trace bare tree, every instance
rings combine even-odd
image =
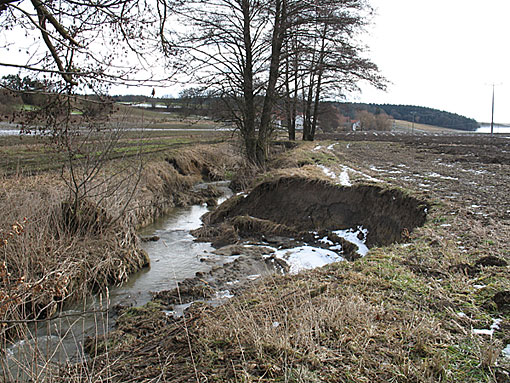
[[[43,137],[49,137],[52,145],[65,158],[61,174],[70,192],[67,213],[76,214],[84,203],[92,202],[98,206],[113,193],[121,191],[129,197],[136,186],[140,172],[139,161],[124,161],[114,170],[105,170],[105,164],[113,157],[119,157],[117,145],[123,136],[122,122],[109,120],[114,105],[106,94],[111,84],[137,84],[152,86],[160,81],[151,70],[156,57],[161,58],[161,49],[167,53],[170,48],[162,33],[169,17],[169,4],[164,0],[64,0],[56,2],[51,0],[24,0],[18,1],[0,0],[0,67],[17,69],[29,76],[12,76],[1,83],[0,87],[21,94],[23,100],[37,99],[37,109],[16,113],[15,120],[26,134],[36,131]],[[36,42],[32,46],[33,54],[28,55],[27,61],[16,61],[19,56],[4,54],[12,49],[20,50],[23,46],[23,36]],[[93,97],[83,96],[86,91],[96,93]],[[8,30],[11,39],[2,40]],[[16,40],[12,40],[13,35],[22,36]]]
[[[180,36],[179,45],[182,53],[177,64],[181,65],[183,60],[189,63],[185,69],[193,82],[200,84],[222,99],[230,117],[230,121],[237,127],[243,140],[246,156],[251,162],[261,165],[266,161],[268,144],[272,131],[273,108],[277,100],[277,89],[280,72],[282,46],[286,35],[286,26],[288,14],[288,0],[272,0],[264,2],[252,0],[194,0],[186,2],[178,11],[181,22],[189,26],[189,30]]]
[[[363,31],[372,10],[365,0],[332,0],[320,1],[316,0],[306,3],[289,23],[286,57],[286,70],[284,98],[291,108],[286,108],[290,140],[295,137],[295,121],[297,109],[296,101],[299,91],[302,104],[301,109],[303,116],[303,140],[313,140],[316,132],[320,109],[320,102],[325,97],[338,95],[348,91],[357,90],[357,82],[364,80],[380,88],[384,88],[384,78],[379,75],[377,66],[367,58],[363,57],[364,46],[357,43],[356,36]]]

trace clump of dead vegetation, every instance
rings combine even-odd
[[[0,329],[3,341],[16,336],[17,325],[25,320],[48,318],[56,314],[65,302],[80,300],[92,293],[103,291],[109,286],[124,283],[132,273],[148,265],[149,261],[147,254],[140,248],[135,228],[148,224],[173,207],[205,202],[219,195],[215,188],[193,190],[193,185],[202,180],[220,180],[227,169],[231,169],[235,162],[235,156],[225,156],[222,151],[211,148],[200,147],[169,154],[164,159],[150,163],[140,172],[138,183],[111,191],[112,186],[103,180],[122,167],[112,162],[88,187],[95,192],[75,200],[59,175],[50,173],[34,176],[4,178],[0,180],[0,215],[2,242],[1,250],[0,312],[3,325]]]

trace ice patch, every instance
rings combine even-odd
[[[312,269],[336,262],[342,261],[345,259],[333,251],[309,246],[306,245],[290,249],[279,250],[275,253],[275,257],[282,259],[289,265],[289,272],[292,274],[296,274],[303,270]]]
[[[326,148],[329,150],[333,150],[334,146],[338,144],[336,143],[330,145]]]
[[[333,246],[335,244],[332,241],[331,242],[327,236],[319,240],[319,242],[329,245]]]
[[[317,146],[312,150],[314,151],[318,151],[322,149],[322,146],[319,145]]]
[[[221,291],[217,291],[215,294],[215,298],[218,299],[230,299],[234,297],[234,295],[228,290],[223,290]]]

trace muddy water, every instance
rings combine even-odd
[[[0,377],[3,369],[10,376],[10,380],[19,381],[29,380],[36,375],[47,376],[46,361],[59,362],[69,361],[76,362],[87,359],[83,349],[85,338],[103,334],[112,329],[114,321],[106,309],[118,305],[142,305],[151,300],[151,292],[173,289],[179,281],[195,276],[195,272],[211,270],[212,264],[199,261],[203,255],[214,250],[208,243],[196,243],[189,231],[200,227],[201,223],[200,217],[210,209],[205,205],[176,208],[169,214],[142,230],[141,236],[159,236],[159,241],[143,243],[143,248],[150,254],[151,266],[131,276],[129,281],[122,286],[109,289],[109,298],[96,296],[88,301],[73,306],[62,312],[60,319],[49,322],[38,323],[31,327],[24,339],[13,344],[7,349],[6,358],[0,361]],[[215,184],[226,196],[219,199],[219,204],[231,194],[225,183]],[[94,311],[94,313],[80,314],[80,313]],[[37,367],[33,360],[37,360]]]
[[[194,243],[194,237],[188,232],[201,226],[200,217],[208,211],[207,207],[203,205],[177,209],[168,216],[161,218],[153,224],[147,227],[141,232],[141,236],[156,236],[161,239],[144,243],[143,247],[149,255],[151,260],[150,269],[143,270],[131,277],[129,281],[121,287],[111,290],[110,296],[112,304],[129,304],[142,305],[151,300],[151,292],[176,288],[176,283],[194,276],[197,271],[207,271],[210,267],[200,261],[201,255],[215,250],[207,243]]]

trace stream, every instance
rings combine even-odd
[[[306,242],[276,237],[271,241],[256,242],[238,244],[215,250],[210,243],[197,242],[190,232],[202,226],[201,217],[210,210],[205,204],[175,209],[139,232],[142,238],[159,237],[157,241],[145,241],[142,246],[149,254],[151,266],[132,275],[126,284],[108,289],[108,296],[95,296],[86,301],[65,309],[56,320],[38,322],[28,328],[29,333],[19,337],[18,341],[8,347],[4,357],[0,359],[0,364],[8,381],[37,381],[50,376],[52,369],[48,367],[58,363],[75,363],[89,361],[84,345],[87,339],[105,335],[115,327],[116,306],[140,306],[150,301],[153,293],[174,290],[184,279],[207,283],[217,293],[204,301],[213,305],[219,304],[259,277],[277,272],[294,274],[302,271],[345,260],[344,256],[348,242],[360,258],[370,250],[364,245],[369,231],[362,226],[340,230],[334,230],[326,234],[309,230]],[[198,298],[187,299],[184,305],[180,298],[183,288],[179,285],[179,304],[171,304],[172,310],[164,312],[168,315],[181,316],[190,303]],[[223,196],[218,201],[218,205],[233,194],[224,182],[211,183],[222,192]],[[209,183],[196,185],[198,189],[208,187]],[[265,203],[269,197],[265,196]]]
[[[187,278],[194,277],[196,272],[207,272],[215,265],[219,265],[228,261],[227,257],[217,257],[217,262],[200,262],[204,254],[209,254],[215,249],[208,243],[195,242],[190,231],[201,226],[201,216],[210,210],[205,204],[187,207],[175,208],[167,215],[162,217],[139,232],[141,236],[157,236],[160,240],[146,242],[141,245],[149,254],[151,266],[132,275],[128,282],[119,287],[110,287],[108,300],[101,296],[94,296],[90,300],[66,308],[57,319],[34,324],[24,338],[9,346],[0,366],[10,371],[11,379],[17,380],[27,380],[36,376],[41,377],[47,373],[46,365],[50,362],[79,362],[88,359],[82,347],[86,338],[105,334],[113,328],[115,322],[106,309],[117,305],[128,306],[140,306],[150,301],[152,297],[151,292],[173,289],[181,281]],[[232,194],[225,182],[212,183],[224,194],[217,202],[222,202]],[[197,184],[198,189],[211,184]]]

